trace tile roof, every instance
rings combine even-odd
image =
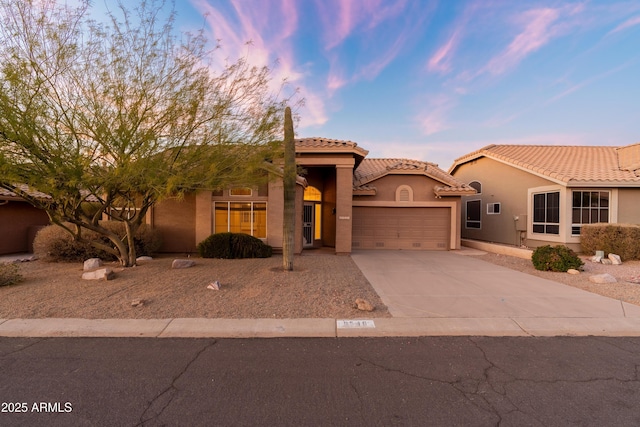
[[[624,147],[604,146],[559,146],[537,145],[490,145],[455,160],[449,171],[451,173],[461,165],[481,157],[488,157],[517,167],[560,183],[575,185],[609,185],[636,186],[640,185],[640,143]]]
[[[16,186],[20,190],[37,199],[52,199],[49,195],[35,190],[31,190],[26,184],[20,184]],[[5,188],[0,187],[0,198],[21,198],[15,193]]]
[[[390,174],[421,174],[429,177],[443,184],[436,187],[434,189],[438,195],[448,195],[475,194],[475,190],[466,184],[459,181],[433,163],[407,159],[397,159],[388,158],[384,159],[364,159],[354,172],[354,189],[362,187],[383,176]]]
[[[302,151],[300,152],[308,151],[335,152],[335,151],[342,152],[354,152],[364,157],[368,154],[368,151],[358,146],[356,142],[341,140],[324,138],[320,137],[312,137],[308,138],[295,139],[296,151]]]

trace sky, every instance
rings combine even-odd
[[[296,130],[297,137],[320,137],[353,141],[370,152],[368,158],[406,158],[432,162],[447,170],[457,158],[491,144],[600,145],[625,145],[640,142],[640,0],[528,0],[176,0],[178,24],[183,31],[204,28],[208,39],[219,42],[221,53],[232,59],[243,56],[256,65],[266,65],[272,68],[275,83],[285,80],[304,100]]]

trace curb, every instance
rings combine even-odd
[[[47,318],[43,319],[0,319],[0,337],[103,337],[176,338],[276,338],[280,337],[301,338],[397,337],[445,336],[538,337],[565,336],[589,336],[634,337],[640,336],[640,318],[387,318],[365,319],[214,319],[192,318],[162,319],[96,319]]]

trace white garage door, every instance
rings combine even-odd
[[[353,232],[352,245],[354,249],[397,249],[420,250],[448,250],[450,234],[450,208],[421,208],[405,207],[401,208],[385,207],[354,207],[352,215],[353,219]]]

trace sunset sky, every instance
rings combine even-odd
[[[405,157],[438,163],[446,171],[456,158],[489,144],[622,145],[640,142],[640,2],[636,0],[547,1],[481,0],[177,0],[180,30],[205,29],[209,40],[220,40],[222,53],[231,59],[246,55],[252,63],[271,66],[277,81],[286,77],[305,100],[305,106],[298,110],[301,120],[296,130],[298,137],[316,136],[354,141],[370,151],[369,157]]]

